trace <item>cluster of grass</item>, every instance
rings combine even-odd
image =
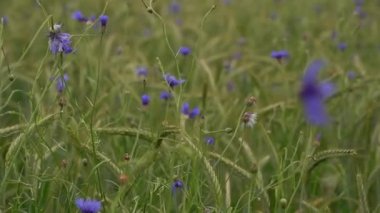
[[[43,0],[29,1],[0,1],[0,16],[5,16],[0,27],[0,182],[0,212],[79,212],[74,202],[78,197],[101,200],[102,212],[366,212],[380,212],[379,146],[380,138],[380,92],[378,71],[380,52],[379,1],[368,1],[361,3],[343,0],[275,0],[271,1],[231,0],[212,0],[174,1],[180,5],[180,11],[171,11],[172,0],[123,1],[119,0],[94,1],[90,0],[76,1]],[[308,64],[315,59],[323,59],[327,64],[319,76],[335,84],[335,92],[325,103],[331,118],[327,125],[317,126],[307,122],[299,96],[303,75]],[[54,23],[62,23],[62,31],[70,33],[74,52],[67,54],[52,54],[48,45],[49,31]],[[79,9],[88,16],[106,14],[109,18],[107,26],[101,27],[97,21],[85,24],[72,19],[71,14]],[[184,102],[200,109],[200,115],[192,118],[182,115],[181,108]],[[172,89],[165,80],[163,74],[170,74],[186,81]],[[276,60],[270,57],[273,50],[287,50],[291,56],[283,60]],[[244,124],[245,113],[257,113],[257,122],[252,128]],[[57,80],[66,73],[69,77],[62,92],[56,92]],[[147,77],[136,76],[135,69],[142,66],[148,69]],[[169,100],[159,99],[160,91],[169,91],[173,97]],[[181,55],[178,51],[183,45],[191,48],[190,55]],[[150,95],[150,102],[145,106],[140,102],[143,94]],[[252,96],[257,101],[252,105],[246,103]],[[210,136],[215,143],[207,143]]]

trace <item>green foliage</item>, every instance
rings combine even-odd
[[[355,3],[351,1],[250,0],[192,1],[176,0],[182,7],[178,14],[170,13],[171,0],[111,1],[8,0],[0,2],[0,16],[8,15],[8,22],[0,25],[0,168],[0,212],[76,212],[75,199],[82,197],[100,200],[104,212],[380,212],[379,148],[380,132],[379,35],[379,3],[367,0],[361,8],[368,15],[363,18],[355,11]],[[320,75],[322,79],[328,79],[336,84],[336,93],[325,102],[332,119],[330,125],[319,127],[306,122],[299,96],[302,76],[308,63],[320,57],[329,63]],[[51,53],[48,46],[49,32],[54,23],[61,23],[63,31],[71,34],[74,52],[66,55]],[[86,16],[107,14],[110,22],[104,29],[95,22],[81,23],[71,19],[71,13],[80,9]],[[191,119],[181,114],[181,107],[184,101],[201,108],[201,115]],[[187,81],[172,89],[165,83],[163,75],[167,73]],[[290,58],[280,61],[270,58],[271,51],[283,49],[290,53]],[[56,82],[66,73],[70,77],[62,93],[56,91]],[[257,122],[251,129],[244,121],[244,116],[257,113]],[[149,68],[147,77],[138,77],[134,71],[139,65]],[[189,46],[193,52],[185,57],[177,52],[181,46]],[[165,89],[174,97],[169,101],[160,100],[159,95]],[[152,98],[148,106],[142,106],[140,96],[146,93]],[[215,144],[204,143],[206,135],[215,138]],[[336,47],[342,41],[348,46],[343,52]],[[246,99],[255,96],[255,103],[246,105]],[[183,181],[183,187],[173,187],[174,181]],[[355,70],[356,78],[348,78],[349,70]]]

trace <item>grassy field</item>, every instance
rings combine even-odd
[[[0,4],[0,71],[0,212],[307,212],[380,212],[380,110],[380,12],[380,0],[308,0],[192,0],[135,0],[72,1],[46,0],[2,0]]]

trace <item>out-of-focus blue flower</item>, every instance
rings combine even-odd
[[[162,91],[160,94],[160,99],[164,100],[168,100],[172,98],[172,94],[171,93],[166,91]]]
[[[200,109],[197,107],[193,107],[195,108],[191,109],[189,103],[185,102],[182,106],[181,110],[182,114],[186,115],[187,116],[189,117],[187,118],[193,119],[197,116],[200,115]]]
[[[186,81],[182,79],[178,79],[174,76],[169,74],[165,74],[164,77],[165,80],[170,87],[173,88],[176,86],[177,86],[185,82]]]
[[[7,25],[9,21],[9,20],[8,16],[2,16],[1,18],[1,22],[3,25]]]
[[[140,66],[136,68],[136,72],[137,76],[142,77],[147,77],[148,73],[148,69],[147,68],[143,66]]]
[[[289,55],[288,51],[284,50],[281,50],[277,51],[272,51],[271,53],[271,57],[280,61],[281,60],[289,57]]]
[[[143,106],[145,106],[149,105],[150,101],[150,96],[146,94],[145,94],[141,96],[141,102]]]
[[[347,74],[348,79],[353,80],[357,77],[357,73],[356,72],[351,70],[352,71],[348,71]]]
[[[82,12],[78,10],[74,12],[73,12],[71,17],[73,17],[71,18],[80,22],[87,22],[88,20],[88,18],[84,16]]]
[[[96,200],[92,200],[90,199],[86,200],[82,198],[77,198],[75,202],[77,207],[79,208],[82,213],[96,213],[100,211],[101,207],[101,202]]]
[[[56,86],[57,92],[61,94],[64,90],[66,86],[66,83],[69,79],[68,75],[65,73],[64,75],[57,78],[56,81]]]
[[[191,49],[189,47],[183,46],[182,47],[181,46],[179,50],[180,54],[183,54],[181,55],[186,56],[190,54],[191,53]]]
[[[364,4],[364,0],[353,0],[354,4],[357,6],[362,6]]]
[[[234,91],[236,86],[235,85],[235,84],[232,80],[226,83],[228,84],[226,85],[228,93],[229,92],[233,92]]]
[[[319,72],[324,65],[324,62],[320,60],[314,60],[308,67],[303,78],[302,87],[300,93],[300,98],[303,104],[303,105],[307,120],[312,124],[317,125],[322,125],[327,124],[330,120],[329,115],[328,117],[323,101],[334,93],[334,84],[327,82],[320,83],[317,78]]]
[[[181,111],[184,115],[189,115],[190,113],[190,107],[189,103],[185,102],[182,106]]]
[[[230,5],[232,2],[232,0],[222,0],[223,4],[226,5]]]
[[[356,15],[361,19],[362,19],[366,18],[367,14],[368,13],[364,12],[361,5],[359,5],[355,7],[354,14]]]
[[[209,145],[213,145],[215,142],[215,138],[210,136],[206,136],[204,139],[205,143]]]
[[[232,71],[232,62],[230,60],[226,60],[223,62],[223,66],[226,72],[228,72]]]
[[[170,5],[169,6],[169,11],[174,14],[176,14],[180,13],[181,9],[181,5],[176,1],[172,1]]]
[[[191,111],[188,116],[189,116],[190,119],[192,119],[199,115],[200,115],[200,111],[199,107],[194,107]]]
[[[106,15],[101,15],[99,18],[99,20],[101,24],[102,27],[106,27],[106,26],[108,22],[109,17]]]
[[[347,44],[344,42],[340,42],[337,46],[340,51],[345,51],[347,48]]]
[[[70,34],[61,32],[61,25],[57,24],[54,24],[53,28],[49,35],[49,44],[50,50],[53,54],[62,53],[62,52],[66,54],[71,53],[73,50],[71,46],[71,36]]]
[[[183,181],[176,179],[178,180],[174,180],[174,182],[172,184],[172,191],[174,194],[178,191],[183,189],[184,185]]]

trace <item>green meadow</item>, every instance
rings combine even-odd
[[[17,0],[1,0],[0,8],[0,212],[80,212],[84,213],[107,212],[243,212],[380,212],[380,12],[380,1],[376,0],[191,0],[105,0],[101,1]]]

